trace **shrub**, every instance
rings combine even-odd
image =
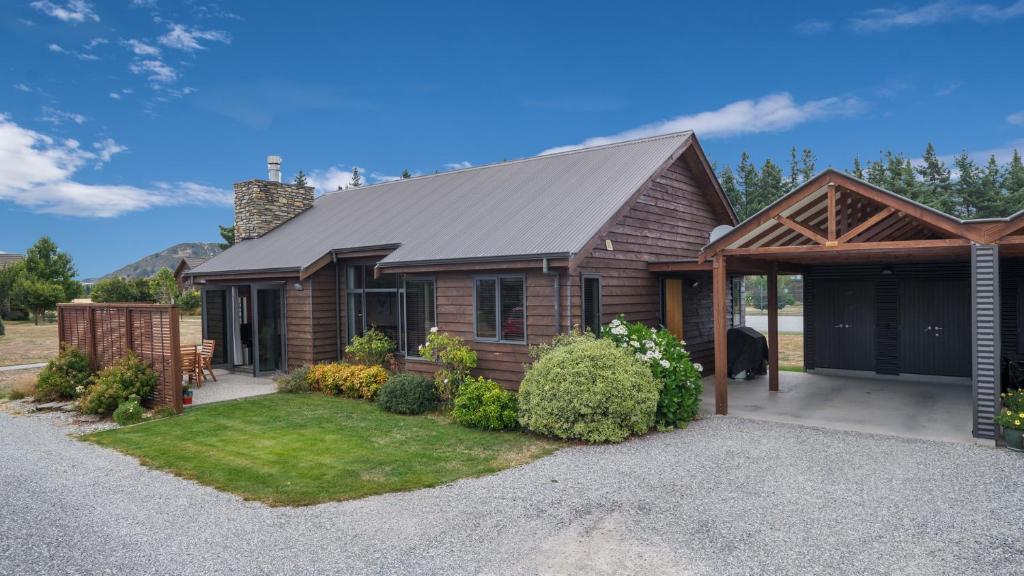
[[[173,417],[178,415],[174,408],[168,406],[164,406],[157,409],[153,412],[153,419],[161,419],[166,418]]]
[[[154,302],[155,298],[152,293],[148,279],[141,278],[114,277],[98,281],[93,287],[89,297],[94,302],[106,303],[117,302]]]
[[[418,348],[419,355],[440,365],[440,369],[436,371],[434,378],[438,393],[442,401],[447,402],[452,400],[460,385],[470,374],[471,370],[477,366],[477,353],[463,342],[461,338],[444,333],[439,333],[436,327],[432,327],[426,343]]]
[[[308,378],[309,367],[301,367],[293,370],[287,375],[277,379],[276,381],[278,392],[285,393],[307,393],[311,391],[310,382]]]
[[[408,373],[394,374],[381,388],[375,400],[384,411],[400,414],[420,414],[436,408],[439,399],[433,382],[421,376]]]
[[[589,442],[622,441],[630,435],[644,433],[652,427],[658,400],[659,386],[648,367],[638,361],[628,352],[607,339],[581,339],[548,351],[529,367],[519,390],[519,422],[527,429],[561,438],[577,438]]]
[[[385,367],[389,365],[389,357],[395,349],[395,343],[387,335],[375,328],[371,328],[364,335],[355,337],[346,348],[346,359],[355,364],[361,364],[369,366],[378,366]]]
[[[342,395],[352,398],[361,398],[373,401],[381,386],[388,380],[388,372],[380,366],[367,366],[363,365],[331,363],[314,365],[308,369],[307,376],[311,388],[328,395]]]
[[[591,332],[581,332],[578,327],[574,327],[567,334],[559,334],[553,337],[550,342],[532,346],[530,347],[528,352],[531,358],[535,361],[539,359],[546,354],[560,347],[573,345],[579,342],[593,341],[597,337]]]
[[[51,360],[39,375],[36,387],[36,399],[45,402],[71,399],[76,397],[78,387],[87,387],[93,374],[87,356],[75,348],[66,345],[55,359]]]
[[[510,430],[518,427],[518,406],[515,394],[503,389],[494,381],[484,378],[470,378],[462,383],[455,397],[452,415],[455,421],[463,426],[493,430]]]
[[[178,306],[185,312],[189,314],[197,314],[201,308],[201,293],[197,290],[193,289],[184,292],[178,297],[177,302]]]
[[[1024,389],[1011,389],[1001,395],[1002,399],[1002,410],[996,415],[995,420],[998,425],[1005,429],[1014,429],[1019,430],[1024,429]]]
[[[681,342],[672,333],[665,329],[655,330],[640,323],[625,323],[621,315],[602,329],[602,335],[631,353],[640,361],[645,363],[661,386],[655,420],[658,427],[664,429],[683,425],[696,418],[699,412],[703,387],[701,377],[702,365],[693,362]]]
[[[96,375],[94,384],[85,392],[79,403],[79,408],[83,413],[100,414],[110,414],[123,402],[134,396],[141,398],[147,397],[155,388],[158,378],[158,374],[133,353],[130,353]]]
[[[128,400],[121,402],[113,413],[113,419],[119,426],[125,426],[138,423],[142,421],[143,413],[143,409],[139,402],[139,397],[132,395]]]
[[[23,391],[19,390],[10,390],[7,394],[7,398],[12,401],[24,399],[26,395]]]

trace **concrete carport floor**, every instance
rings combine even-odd
[[[836,429],[942,441],[972,443],[976,441],[972,436],[972,389],[970,383],[957,383],[939,380],[896,378],[787,372],[782,371],[778,393],[769,391],[767,376],[760,376],[750,380],[729,380],[729,415],[739,417]],[[715,413],[714,377],[708,377],[704,379],[703,414],[709,416]]]

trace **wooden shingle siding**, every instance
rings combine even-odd
[[[295,290],[296,279],[288,280],[285,285],[286,295],[286,321],[287,361],[289,370],[306,365],[311,364],[313,360],[313,336],[311,319],[312,301],[311,279],[307,279],[301,282],[303,290]]]
[[[654,326],[661,324],[661,279],[648,271],[648,262],[675,261],[696,258],[703,246],[707,244],[711,229],[723,223],[708,200],[713,191],[700,188],[685,158],[681,157],[652,179],[634,203],[610,228],[590,254],[580,262],[579,272],[600,275],[602,296],[602,322],[607,323],[621,313],[630,321],[638,321]],[[693,288],[688,281],[684,283],[684,338],[692,358],[705,366],[705,374],[710,374],[713,368],[713,323],[711,301],[711,283],[709,277]],[[579,277],[573,276],[573,324],[579,323]],[[606,248],[605,239],[611,240],[613,251]]]

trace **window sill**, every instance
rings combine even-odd
[[[506,340],[484,339],[474,338],[474,342],[482,343],[524,346],[528,345],[526,341],[512,341]]]

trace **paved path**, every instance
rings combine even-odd
[[[4,366],[0,366],[0,372],[7,371],[12,371],[45,367],[48,364],[44,362],[45,363],[36,363],[20,365]]]
[[[923,575],[1020,574],[1020,536],[1024,531],[1024,491],[1019,488],[1024,462],[1020,455],[990,448],[823,430],[734,418],[711,418],[675,433],[657,434],[616,446],[572,447],[522,468],[438,488],[296,509],[269,508],[139,466],[134,460],[103,448],[69,439],[39,420],[0,414],[0,573],[5,574],[565,574],[880,574]]]
[[[803,316],[783,316],[779,315],[779,331],[785,333],[803,333]],[[746,317],[746,325],[753,328],[758,331],[766,333],[768,329],[768,320],[766,315],[752,315],[748,314]]]

